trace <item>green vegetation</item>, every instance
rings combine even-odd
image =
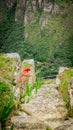
[[[66,104],[66,106],[69,112],[69,116],[72,117],[73,117],[73,110],[70,105],[70,101],[68,91],[68,87],[70,83],[71,78],[73,75],[73,69],[70,69],[64,72],[60,75],[61,85],[60,83],[59,89],[58,89],[62,97]]]
[[[55,14],[55,15],[51,13],[48,14],[48,13],[43,12],[43,10],[39,8],[37,12],[35,13],[32,11],[28,11],[28,16],[32,15],[32,17],[29,21],[28,19],[28,24],[27,24],[24,29],[24,22],[23,20],[16,22],[15,21],[16,3],[17,3],[16,1],[14,5],[11,9],[5,8],[5,4],[2,11],[3,13],[4,18],[1,19],[0,24],[0,30],[1,34],[0,39],[0,52],[4,53],[11,52],[18,52],[20,55],[22,59],[26,59],[33,58],[36,62],[36,67],[37,75],[40,79],[40,77],[53,76],[57,74],[59,65],[60,66],[65,66],[72,67],[73,65],[73,30],[72,26],[73,16],[72,10],[73,12],[72,0],[68,1],[69,0],[57,0],[59,1],[54,0],[50,0],[50,1],[59,3],[61,7],[66,8],[68,9],[59,14]],[[28,37],[25,41],[24,37],[24,33],[28,33]],[[45,22],[46,23],[44,27],[43,26],[43,22]],[[37,63],[40,62],[40,64]]]
[[[6,105],[8,100],[9,100],[10,93],[11,91],[10,90],[10,86],[4,82],[0,82],[0,116],[3,110],[4,105]]]
[[[12,89],[10,89],[10,86],[4,82],[0,82],[0,120],[1,126],[1,130],[6,130],[6,122],[10,114],[13,109],[14,106],[13,97]]]
[[[46,126],[46,130],[52,130],[52,128],[48,126]]]
[[[37,92],[41,87],[44,83],[45,82],[40,81],[36,81],[34,85],[35,90],[36,94]]]

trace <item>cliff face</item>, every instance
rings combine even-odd
[[[55,2],[51,2],[47,0],[31,0],[33,1],[29,0],[31,1],[27,0],[19,0],[18,4],[17,5],[15,16],[15,21],[18,22],[22,20],[23,22],[24,20],[25,32],[25,39],[28,39],[29,35],[30,35],[27,30],[28,30],[27,27],[28,26],[31,24],[32,25],[37,22],[38,18],[39,20],[39,22],[37,23],[41,24],[40,29],[41,29],[40,31],[44,29],[44,27],[48,24],[49,20],[50,14],[58,14],[62,11],[58,4]]]
[[[29,12],[36,13],[38,10],[43,11],[49,13],[54,13],[58,14],[60,10],[59,5],[54,2],[50,2],[47,0],[31,0],[33,1],[29,0],[31,1],[27,0],[19,0],[18,5],[17,3],[17,8],[16,12],[15,21],[18,21],[22,19],[23,18],[25,19],[25,23],[26,23],[26,19],[30,19],[28,18],[25,17],[27,16],[28,17],[29,14],[29,18],[30,16]],[[21,16],[22,13],[23,17]]]

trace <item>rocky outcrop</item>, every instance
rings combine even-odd
[[[44,0],[31,0],[33,1],[26,0],[22,1],[24,0],[19,0],[18,5],[17,3],[17,8],[15,17],[15,21],[19,21],[23,19],[24,21],[25,19],[25,15],[29,16],[28,15],[29,12],[31,15],[33,11],[34,14],[37,10],[38,12],[38,9],[41,9],[45,12],[51,13],[50,12],[57,14],[60,12],[60,8],[58,4],[53,2],[51,2]],[[31,13],[30,12],[31,10]]]

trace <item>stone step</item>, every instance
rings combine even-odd
[[[14,130],[45,130],[45,126],[43,122],[36,119],[36,118],[30,116],[26,117],[28,116],[17,116],[12,118],[12,122],[14,123]]]
[[[45,120],[50,119],[54,119],[65,118],[67,115],[67,109],[65,108],[65,104],[61,98],[58,92],[55,88],[51,88],[50,85],[45,86],[45,84],[38,92],[35,98],[30,101],[29,104],[22,104],[21,106],[21,110],[25,112],[26,114],[27,112],[27,115],[35,116],[37,118],[38,116],[38,119]]]
[[[23,115],[15,117],[12,118],[12,122],[14,125],[14,130],[46,130],[46,126],[49,127],[49,126],[52,127],[53,130],[59,126],[61,125],[61,121],[65,121],[64,120],[67,116],[68,113],[66,107],[65,109],[65,104],[61,98],[58,92],[55,88],[50,85],[43,85],[39,90],[37,94],[28,104],[26,103],[21,105],[21,111],[26,113],[25,117],[24,115]]]

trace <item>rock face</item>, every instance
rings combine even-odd
[[[52,88],[54,87],[49,85],[46,85],[42,86],[40,90],[38,92],[35,98],[31,100],[29,104],[25,104],[21,105],[21,110],[25,112],[26,114],[27,112],[26,120],[22,118],[24,118],[22,115],[20,122],[19,119],[21,117],[14,117],[12,118],[12,122],[14,125],[14,130],[18,130],[16,129],[23,130],[28,130],[29,127],[30,129],[31,130],[46,130],[46,124],[49,128],[49,126],[52,127],[53,129],[57,127],[58,127],[59,124],[60,126],[60,122],[61,118],[63,121],[64,119],[67,115],[67,108],[66,110],[65,105],[58,92],[55,88]],[[59,120],[58,123],[59,121],[58,125],[56,124],[57,123],[52,123],[54,121],[52,120]],[[52,124],[52,126],[51,126],[51,122]]]
[[[6,4],[8,8],[12,8],[13,4],[13,0],[6,0]]]
[[[73,107],[73,77],[72,77],[70,82],[69,89],[70,102],[72,109]]]
[[[50,13],[51,12],[56,14],[60,12],[60,8],[57,3],[51,2],[44,0],[31,0],[33,1],[26,0],[22,1],[24,0],[19,0],[18,5],[17,3],[17,8],[15,17],[15,21],[20,21],[22,19],[23,21],[25,17],[25,13],[29,18],[28,13],[31,14],[30,12],[31,10],[34,14],[37,10],[38,12],[38,9],[42,9],[45,13],[46,12]]]

